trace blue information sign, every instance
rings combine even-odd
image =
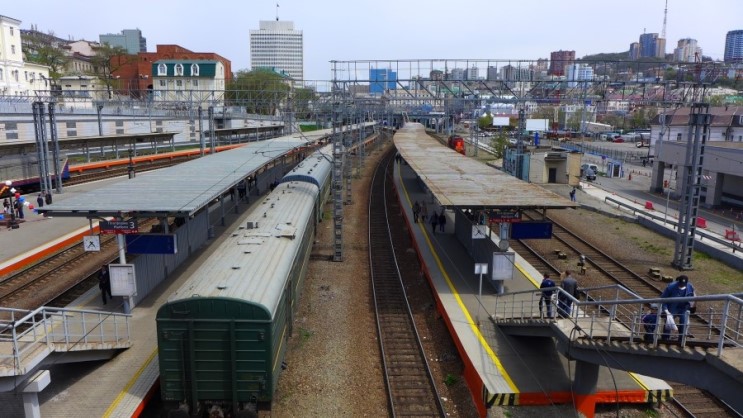
[[[131,254],[177,254],[176,236],[173,234],[131,234],[125,236],[127,252]]]
[[[511,234],[510,238],[515,239],[550,239],[552,236],[552,222],[538,222],[527,222],[513,223],[511,226]]]

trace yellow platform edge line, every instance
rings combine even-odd
[[[465,316],[472,331],[486,351],[509,386],[514,393],[520,393],[520,392],[498,358],[481,333],[470,315],[444,267],[434,248],[424,226],[422,232],[431,253],[438,267],[442,273],[447,284],[461,310]],[[402,186],[408,205],[411,205],[409,194],[398,169],[398,177]]]
[[[141,375],[144,371],[154,359],[158,352],[156,347],[145,362],[137,371],[134,375],[127,383],[123,389],[111,404],[108,408],[103,415],[104,418],[109,418],[121,402],[125,396],[129,393],[129,389],[135,384]]]

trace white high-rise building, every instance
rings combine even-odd
[[[292,21],[259,21],[259,30],[250,30],[250,39],[251,69],[266,68],[285,72],[295,80],[303,80],[303,34],[301,30],[295,30]]]

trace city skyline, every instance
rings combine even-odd
[[[140,29],[151,52],[159,44],[176,44],[194,51],[214,52],[230,60],[234,71],[250,69],[250,30],[258,29],[259,21],[278,19],[293,22],[296,29],[304,33],[304,76],[306,80],[328,80],[332,78],[330,60],[463,59],[528,59],[549,58],[551,51],[575,50],[577,59],[589,54],[626,52],[642,33],[662,33],[664,0],[627,0],[620,6],[598,6],[590,0],[567,0],[557,3],[547,3],[537,0],[525,0],[516,4],[497,4],[477,0],[456,8],[449,2],[394,2],[387,0],[354,2],[353,11],[346,3],[335,0],[304,2],[294,0],[274,1],[235,2],[226,8],[206,9],[193,0],[153,2],[134,0],[126,7],[110,13],[97,13],[94,19],[82,21],[80,16],[92,16],[80,11],[97,6],[92,1],[70,0],[63,3],[51,3],[35,8],[24,7],[21,3],[5,4],[0,10],[0,14],[22,21],[21,28],[27,29],[34,25],[42,32],[53,32],[58,37],[97,41],[100,34],[117,33],[124,29]],[[695,38],[705,54],[718,61],[723,58],[727,31],[742,29],[743,2],[739,0],[711,0],[701,7],[694,0],[669,0],[666,53],[672,54],[678,39]]]

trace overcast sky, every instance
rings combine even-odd
[[[551,50],[575,50],[577,57],[595,53],[627,51],[643,31],[661,33],[665,0],[489,0],[283,0],[278,2],[279,20],[291,20],[304,35],[304,70],[306,80],[328,80],[332,78],[330,61],[381,59],[528,59],[548,58]],[[5,0],[0,8],[0,14],[20,20],[22,29],[28,29],[33,24],[42,32],[52,31],[58,37],[98,41],[98,34],[118,33],[123,29],[140,29],[147,40],[148,51],[154,51],[157,44],[177,44],[196,52],[215,52],[232,61],[232,70],[250,69],[249,30],[258,28],[258,21],[276,19],[276,2],[264,0],[131,0],[116,3],[85,0],[41,0],[33,3]],[[697,39],[704,55],[722,60],[726,32],[743,28],[743,0],[668,0],[667,53],[672,53],[679,39],[689,37]]]

